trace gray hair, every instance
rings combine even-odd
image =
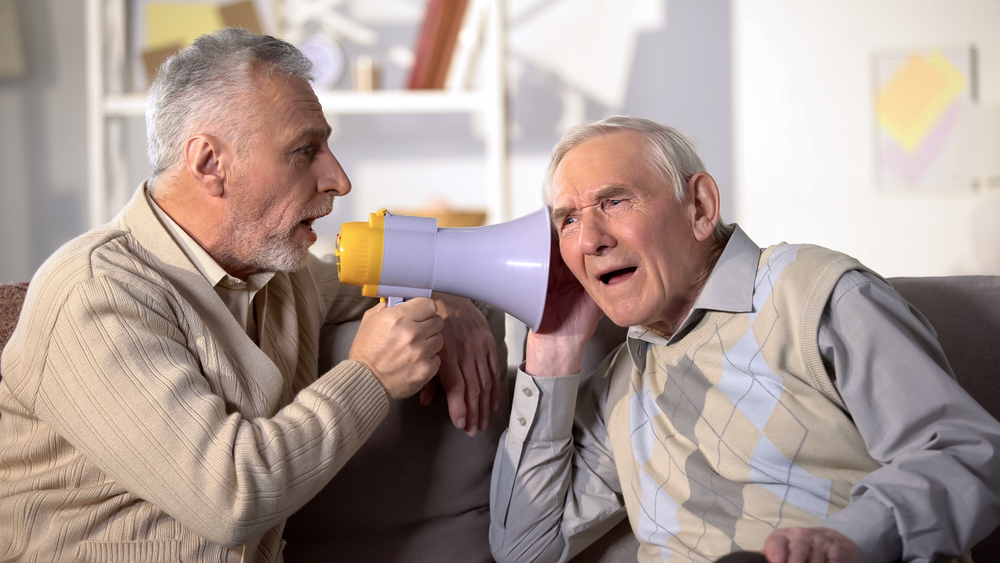
[[[183,163],[183,142],[198,128],[209,128],[204,132],[222,135],[233,143],[239,153],[243,137],[252,132],[251,120],[232,115],[234,109],[247,110],[242,100],[256,90],[252,80],[257,72],[269,77],[277,72],[311,81],[312,64],[297,48],[286,42],[270,36],[257,35],[242,29],[226,28],[197,39],[188,47],[168,58],[159,69],[149,89],[146,113],[147,151],[152,170],[147,185],[150,189],[160,174]]]
[[[697,173],[707,171],[693,140],[685,131],[646,119],[626,116],[613,116],[601,120],[577,125],[571,128],[554,147],[543,185],[543,198],[546,204],[552,205],[552,183],[556,170],[564,157],[571,150],[594,139],[622,132],[634,132],[639,134],[643,141],[646,162],[672,190],[677,203],[682,203],[685,198],[685,188],[689,179]],[[720,218],[715,231],[715,237],[727,237],[733,227],[725,224]]]
[[[622,132],[635,132],[641,135],[646,151],[645,157],[648,165],[671,187],[678,202],[682,202],[685,195],[685,184],[695,173],[706,171],[705,167],[697,152],[694,142],[684,131],[646,119],[623,116],[613,116],[602,120],[576,125],[567,132],[554,148],[544,183],[544,199],[547,204],[551,204],[552,181],[556,170],[561,161],[569,151],[587,142],[597,138]]]

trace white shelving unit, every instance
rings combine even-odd
[[[121,149],[124,125],[121,118],[145,116],[145,94],[126,93],[125,82],[126,54],[126,0],[87,0],[88,148],[88,215],[91,228],[106,222],[116,213],[134,186],[121,185],[126,167]],[[504,0],[494,0],[491,4],[483,53],[484,76],[482,88],[474,91],[392,90],[361,92],[344,90],[316,91],[321,103],[328,115],[367,114],[371,115],[456,113],[478,115],[484,124],[485,182],[484,189],[489,223],[512,220],[512,205],[509,185],[504,68]]]

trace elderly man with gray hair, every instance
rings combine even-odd
[[[338,282],[335,265],[309,254],[315,220],[331,212],[334,198],[348,194],[351,184],[326,142],[331,131],[309,82],[310,63],[295,47],[277,39],[230,28],[201,38],[165,63],[150,89],[147,119],[152,175],[115,219],[60,248],[33,277],[18,326],[3,353],[0,398],[0,561],[279,561],[285,519],[324,487],[386,416],[390,400],[434,392],[428,381],[440,370],[454,424],[474,436],[499,398],[496,344],[483,315],[470,301],[450,296],[417,299],[389,308]],[[348,359],[324,374],[317,374],[320,330],[323,324],[362,319]]]
[[[960,557],[1000,522],[1000,424],[957,384],[930,324],[882,279],[853,258],[817,246],[784,243],[761,249],[738,227],[721,223],[719,190],[684,132],[643,119],[615,117],[573,128],[554,149],[545,188],[564,266],[554,265],[542,327],[527,337],[526,359],[518,376],[509,427],[496,455],[491,493],[491,546],[498,561],[566,561],[627,516],[640,545],[640,562],[768,561],[774,563],[934,562]],[[583,349],[602,315],[628,330],[628,338],[592,375],[580,374]]]

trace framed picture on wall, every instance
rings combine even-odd
[[[966,189],[975,187],[978,176],[974,150],[969,151],[976,139],[975,109],[977,98],[976,48],[972,46],[918,49],[905,51],[877,53],[873,56],[874,137],[876,186],[889,189],[916,190],[931,188],[944,189]]]

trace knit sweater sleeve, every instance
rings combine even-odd
[[[45,357],[32,401],[36,415],[127,490],[157,506],[199,535],[225,545],[238,545],[283,521],[329,481],[371,433],[387,412],[385,393],[370,371],[355,362],[344,362],[298,394],[294,401],[269,418],[249,419],[229,410],[222,394],[211,388],[186,340],[192,333],[183,330],[170,306],[149,287],[96,276],[70,289],[65,300],[41,316],[55,317],[47,343],[36,344]]]

